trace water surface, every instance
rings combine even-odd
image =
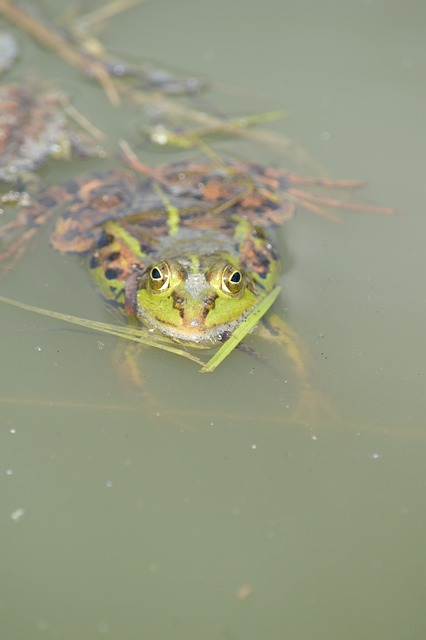
[[[425,638],[425,439],[424,378],[425,374],[424,203],[425,4],[417,1],[321,1],[152,1],[117,18],[102,40],[110,50],[133,61],[143,58],[161,66],[212,78],[212,91],[198,99],[201,107],[214,104],[230,116],[285,107],[290,117],[268,128],[297,141],[330,176],[366,179],[371,185],[358,197],[402,208],[406,214],[390,218],[346,212],[336,225],[301,211],[276,239],[284,258],[283,295],[276,307],[299,333],[313,354],[312,383],[333,406],[338,417],[305,415],[302,421],[293,420],[299,391],[293,370],[274,349],[253,335],[248,342],[281,363],[280,376],[240,353],[232,354],[213,375],[200,375],[193,364],[159,351],[146,350],[140,363],[146,391],[142,394],[119,378],[113,362],[116,340],[1,306],[1,428],[0,435],[1,549],[0,631],[7,640],[110,638],[114,640],[158,639],[331,640],[420,639]],[[42,232],[15,271],[1,280],[1,293],[30,303],[101,320],[113,319],[90,283],[82,259],[53,252]],[[71,93],[74,103],[112,137],[133,138],[144,117],[135,107],[123,107],[118,117],[101,92],[66,65],[21,35],[22,61],[5,79],[23,79],[30,66],[42,77],[59,81]],[[277,149],[241,142],[222,142],[215,149],[253,160],[310,171]],[[99,166],[97,160],[83,164],[48,165],[41,174],[51,182]],[[175,158],[176,154],[147,150],[144,159],[150,164]],[[33,2],[53,14],[69,3]]]

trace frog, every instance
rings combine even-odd
[[[238,177],[221,192],[204,197],[213,185],[213,167],[209,168],[212,177],[206,176],[206,194],[195,193],[185,184],[184,193],[166,176],[143,180],[129,170],[110,170],[65,183],[53,196],[62,203],[62,213],[56,223],[50,238],[51,245],[60,252],[85,255],[88,269],[97,287],[107,302],[132,321],[142,324],[149,330],[185,347],[211,349],[223,344],[272,296],[278,294],[277,279],[280,264],[277,251],[264,229],[250,217],[250,201],[238,204],[241,188],[247,189],[247,178]],[[42,209],[53,194],[52,189],[39,204]],[[268,207],[266,194],[263,198],[265,213]],[[269,208],[277,209],[273,197]]]
[[[306,387],[307,371],[297,335],[283,320],[274,315],[264,318],[280,292],[279,279],[282,264],[270,233],[294,216],[297,205],[334,219],[329,208],[339,209],[345,204],[342,200],[314,194],[301,188],[306,185],[327,188],[350,188],[361,186],[359,181],[346,180],[340,181],[298,175],[281,169],[231,158],[206,158],[170,162],[149,170],[137,161],[126,159],[131,168],[118,168],[95,172],[50,188],[40,195],[19,221],[26,229],[27,239],[60,207],[61,213],[50,236],[51,245],[60,252],[84,255],[89,273],[106,301],[131,323],[141,325],[151,334],[188,349],[219,349],[201,370],[212,371],[262,321],[259,333],[285,346]],[[392,209],[345,200],[348,209],[391,213]]]

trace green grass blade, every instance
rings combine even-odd
[[[144,132],[152,143],[163,146],[167,146],[176,147],[182,149],[188,149],[199,146],[200,139],[217,135],[240,135],[241,131],[265,122],[269,122],[279,120],[288,116],[287,112],[283,110],[279,110],[225,120],[218,120],[208,126],[177,133],[171,129],[167,129],[162,125],[155,126],[144,130]]]
[[[49,310],[17,301],[0,295],[0,302],[28,311],[87,328],[91,330],[111,335],[170,352],[190,360],[201,366],[200,371],[204,373],[214,371],[217,367],[237,346],[252,330],[263,316],[270,308],[280,293],[281,288],[277,286],[270,292],[238,327],[234,331],[228,339],[206,363],[200,358],[185,350],[173,345],[168,337],[149,333],[147,329],[141,327],[121,326],[79,317],[69,314]]]
[[[252,330],[263,316],[270,308],[275,301],[281,291],[281,287],[277,286],[269,293],[239,326],[235,329],[230,337],[200,370],[202,373],[211,372],[237,347],[237,346]]]
[[[200,365],[204,365],[204,361],[192,354],[184,350],[174,346],[167,337],[159,335],[154,336],[142,327],[131,327],[115,325],[79,317],[45,309],[0,296],[0,302],[17,307],[24,310],[43,315],[73,324],[85,327],[92,330],[112,335],[164,350],[184,357]]]

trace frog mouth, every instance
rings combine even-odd
[[[172,340],[181,343],[186,343],[188,346],[202,348],[210,348],[220,343],[224,342],[225,339],[246,316],[246,314],[238,319],[218,324],[211,327],[206,327],[204,320],[206,315],[204,309],[200,317],[183,318],[183,323],[178,325],[150,315],[141,310],[140,319],[150,331],[158,331]]]
[[[180,327],[174,327],[167,325],[167,327],[157,327],[161,332],[172,340],[182,343],[183,342],[192,347],[205,348],[211,348],[218,344],[223,342],[226,338],[235,328],[240,321],[236,321],[216,326],[212,329],[206,330],[204,326],[198,324],[195,318],[188,326]]]

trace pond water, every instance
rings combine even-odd
[[[101,39],[109,50],[133,62],[143,59],[162,67],[211,78],[212,90],[193,100],[202,108],[215,106],[230,116],[286,108],[290,117],[264,127],[297,141],[331,177],[367,179],[369,186],[358,197],[405,210],[399,217],[343,212],[341,224],[333,224],[303,210],[279,232],[277,243],[284,258],[283,293],[276,307],[308,345],[312,358],[311,383],[333,408],[294,419],[299,389],[291,365],[254,334],[248,342],[280,363],[280,375],[236,351],[212,374],[201,375],[193,364],[158,350],[146,350],[140,360],[145,392],[130,387],[114,368],[115,339],[1,305],[0,472],[0,636],[6,640],[89,640],[103,636],[110,639],[297,640],[422,640],[426,637],[425,380],[425,143],[424,134],[426,5],[421,1],[375,0],[226,0],[216,2],[153,0],[117,17]],[[53,252],[42,231],[13,272],[1,278],[1,294],[33,304],[107,322],[112,317],[93,287],[81,259]],[[74,104],[112,138],[135,139],[144,117],[134,105],[113,109],[100,89],[20,33],[21,61],[2,81],[25,79],[29,71],[60,83],[71,94]],[[223,141],[213,147],[219,152],[311,173],[314,169],[283,150],[249,141]],[[50,183],[99,166],[100,159],[49,165],[40,173]],[[68,9],[69,2],[40,0],[31,3],[52,16]],[[176,153],[146,149],[143,161],[150,165],[178,157]]]

